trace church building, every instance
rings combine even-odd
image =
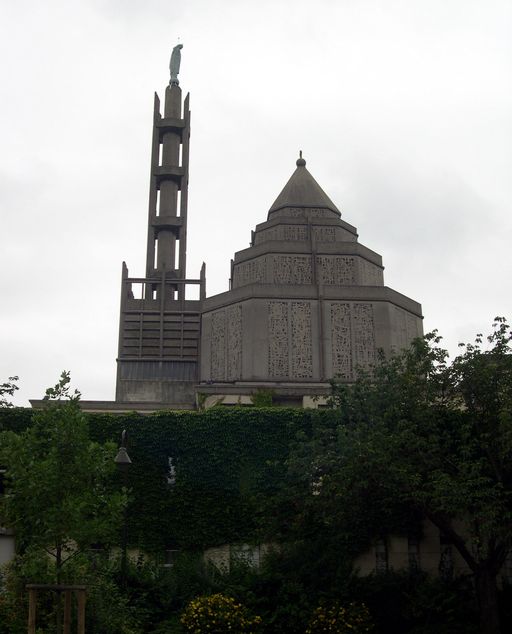
[[[196,277],[188,277],[186,269],[189,159],[191,120],[188,95],[183,99],[176,72],[172,74],[165,92],[163,111],[157,94],[154,101],[146,265],[144,276],[132,277],[123,261],[122,272],[116,391],[115,401],[80,401],[82,409],[91,412],[149,412],[165,409],[185,410],[216,405],[250,405],[255,395],[271,395],[273,403],[299,407],[320,407],[331,392],[330,381],[354,382],[358,369],[371,370],[380,351],[389,356],[423,334],[421,304],[384,285],[382,256],[359,242],[357,229],[343,218],[340,210],[313,177],[301,152],[289,180],[251,233],[250,246],[233,254],[228,291],[207,298],[204,264]],[[379,541],[355,562],[363,574],[387,569],[390,561],[395,568],[419,567],[419,538],[401,536]],[[422,545],[422,569],[435,574],[443,562],[449,570],[462,563],[453,559],[452,547],[432,524],[426,523]],[[204,556],[218,565],[228,566],[233,545],[225,544],[208,550]],[[259,556],[265,547],[243,545]],[[187,289],[195,287],[197,299],[188,299]],[[41,407],[42,401],[31,400],[33,407]]]
[[[329,380],[353,381],[358,368],[369,369],[375,362],[379,349],[387,355],[408,345],[413,338],[423,335],[421,304],[384,285],[382,256],[359,242],[356,228],[343,219],[338,208],[312,176],[301,153],[291,176],[269,209],[265,220],[254,227],[249,248],[236,252],[231,262],[231,276],[228,291],[206,298],[205,264],[197,277],[188,278],[186,267],[190,120],[189,95],[183,100],[176,71],[166,89],[162,114],[157,94],[154,105],[146,269],[143,277],[131,277],[123,262],[116,392],[116,401],[110,405],[84,401],[83,408],[150,411],[163,408],[188,409],[216,404],[250,404],[252,395],[265,390],[278,404],[317,407],[330,392]],[[199,286],[198,300],[187,299],[187,288]]]

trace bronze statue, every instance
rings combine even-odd
[[[169,69],[170,67],[170,78],[169,85],[179,85],[178,75],[179,73],[181,58],[181,49],[183,48],[183,44],[179,44],[174,47],[171,55]]]

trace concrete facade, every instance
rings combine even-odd
[[[252,234],[251,247],[236,253],[231,266],[230,290],[204,300],[202,306],[200,392],[230,401],[237,395],[247,394],[259,389],[271,389],[278,401],[304,406],[304,398],[329,394],[329,380],[336,377],[345,382],[353,381],[359,368],[368,369],[375,363],[379,349],[389,354],[406,346],[415,338],[423,334],[420,304],[384,286],[382,257],[358,242],[357,229],[341,219],[341,213],[306,168],[306,161],[300,156],[295,171],[269,210],[266,222],[257,225]]]

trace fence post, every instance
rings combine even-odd
[[[29,601],[28,624],[28,634],[36,634],[36,611],[37,589],[29,589]]]

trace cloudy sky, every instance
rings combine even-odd
[[[191,93],[192,126],[190,171],[188,276],[197,277],[203,259],[207,265],[207,290],[210,295],[227,289],[230,257],[248,244],[254,224],[265,220],[268,209],[294,169],[299,149],[303,150],[308,168],[341,210],[344,219],[358,228],[361,242],[384,256],[386,284],[422,303],[427,331],[437,327],[454,353],[457,342],[489,330],[494,315],[512,315],[512,143],[512,4],[507,0],[47,0],[0,0],[0,382],[13,373],[21,376],[16,404],[25,405],[55,382],[62,369],[68,369],[86,399],[114,398],[121,263],[125,260],[133,277],[144,274],[153,92],[164,93],[170,52],[179,39],[183,44],[180,86]]]

